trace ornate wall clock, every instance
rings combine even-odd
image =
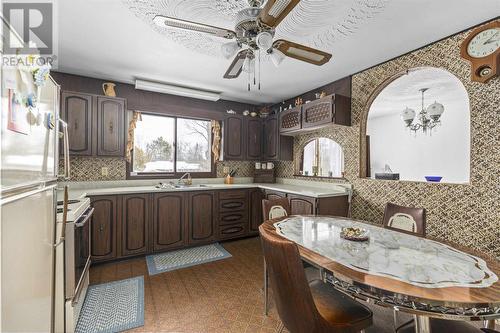
[[[471,75],[473,81],[485,83],[500,73],[500,20],[495,20],[495,21],[477,28],[471,32],[461,45],[461,56],[465,59],[470,61],[472,66]]]

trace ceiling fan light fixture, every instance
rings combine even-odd
[[[278,49],[274,48],[270,54],[271,59],[275,67],[279,67],[280,65],[286,57],[286,55]]]
[[[272,47],[273,41],[273,36],[270,32],[266,31],[259,33],[256,38],[256,43],[259,48],[263,50],[267,50]]]
[[[238,51],[240,49],[240,45],[235,41],[233,41],[221,45],[221,51],[223,55],[226,59],[229,59],[235,56],[235,55]]]

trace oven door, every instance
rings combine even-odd
[[[78,220],[72,223],[68,223],[67,228],[66,247],[66,299],[73,299],[74,302],[78,302],[77,298],[80,293],[79,291],[82,287],[82,282],[84,277],[90,266],[90,221],[95,208],[89,208]]]

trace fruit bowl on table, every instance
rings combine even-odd
[[[340,236],[341,238],[352,241],[367,241],[369,238],[369,231],[363,228],[359,227],[343,227],[341,231]]]

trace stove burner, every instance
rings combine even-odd
[[[68,200],[68,204],[72,204],[80,202],[80,200]],[[64,204],[64,201],[60,200],[62,201],[57,201],[57,205],[59,206]]]
[[[57,208],[57,213],[63,213],[63,210],[65,209],[61,208]],[[68,209],[68,212],[72,210],[70,209]]]

